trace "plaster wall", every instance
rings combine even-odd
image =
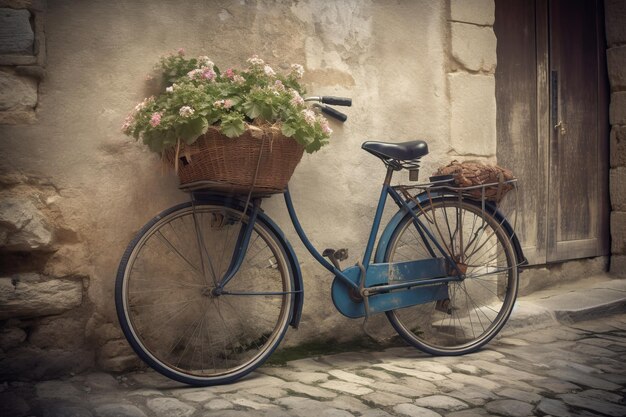
[[[159,158],[119,131],[126,114],[147,95],[145,78],[160,55],[184,47],[189,55],[207,55],[221,67],[241,66],[250,55],[257,54],[271,64],[300,63],[306,68],[305,82],[310,93],[353,97],[353,107],[346,109],[349,119],[345,125],[334,124],[331,144],[314,154],[304,156],[289,185],[302,223],[315,247],[350,248],[349,266],[362,257],[385,169],[379,160],[359,149],[364,140],[402,141],[422,138],[429,142],[430,155],[425,158],[421,176],[425,177],[451,158],[467,154],[495,158],[495,101],[493,87],[495,44],[489,13],[468,13],[459,1],[405,0],[389,1],[345,0],[334,2],[318,0],[290,1],[252,0],[175,1],[60,0],[49,3],[45,14],[46,74],[37,88],[36,122],[0,126],[0,169],[9,188],[29,198],[47,191],[41,207],[54,212],[56,223],[43,229],[65,230],[64,234],[53,233],[51,247],[41,262],[46,276],[79,278],[84,290],[79,306],[58,317],[75,324],[65,327],[85,340],[87,352],[98,351],[90,360],[107,369],[122,369],[136,360],[118,330],[113,298],[116,269],[125,247],[142,225],[160,211],[189,198],[177,189],[176,176],[162,172]],[[293,231],[281,198],[276,196],[263,203],[266,211],[283,228],[299,257],[305,280],[305,303],[301,329],[288,331],[285,346],[315,339],[345,340],[361,335],[360,322],[346,319],[333,308],[330,296],[331,275],[311,259]],[[27,344],[36,335],[54,335],[48,319],[16,317],[10,324],[13,336]],[[480,133],[481,143],[470,152],[462,136],[449,137],[460,128],[451,122],[451,109],[466,122],[466,129]],[[463,62],[471,53],[471,45],[450,38],[452,24],[460,37],[469,30],[478,41],[479,58]],[[372,325],[383,335],[389,326],[381,318]],[[472,108],[468,94],[476,96],[485,108]],[[456,23],[452,23],[451,8],[457,11]],[[37,348],[50,348],[50,342],[43,341]],[[59,352],[59,369],[66,361]],[[70,343],[76,350],[85,345]]]

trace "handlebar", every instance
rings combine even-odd
[[[320,106],[322,112],[327,115],[332,117],[344,123],[347,119],[347,115],[331,107],[327,106]]]
[[[323,104],[329,104],[341,106],[348,106],[348,107],[352,105],[352,98],[329,96],[315,96],[313,97],[307,97],[304,101],[315,101],[322,104],[315,104],[315,106],[319,107],[323,113],[340,121],[344,123],[347,119],[347,115],[335,109]]]

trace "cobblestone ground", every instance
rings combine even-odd
[[[241,382],[227,386],[196,388],[180,385],[150,371],[116,375],[97,373],[73,376],[66,379],[35,383],[6,383],[0,394],[0,416],[129,417],[158,416],[192,417],[201,416],[273,416],[324,417],[448,416],[452,417],[493,415],[508,416],[626,416],[626,313],[606,318],[503,336],[480,352],[462,357],[433,358],[409,348],[392,348],[378,352],[345,353],[293,361],[284,366],[266,366]]]

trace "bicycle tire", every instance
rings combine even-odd
[[[210,291],[229,266],[234,244],[241,227],[245,227],[248,217],[237,208],[219,204],[198,204],[184,203],[164,211],[145,225],[129,245],[121,260],[117,275],[115,294],[117,314],[124,334],[134,350],[145,363],[168,378],[191,385],[204,386],[230,383],[246,375],[262,364],[278,346],[289,326],[294,298],[293,275],[287,253],[281,242],[262,218],[257,219],[244,260],[238,272],[225,288],[230,293],[216,296]]]
[[[486,344],[502,329],[511,313],[517,294],[519,277],[518,264],[513,244],[502,223],[478,202],[456,197],[436,197],[413,209],[426,227],[464,271],[462,281],[448,283],[449,300],[443,301],[434,301],[405,308],[386,312],[387,318],[397,332],[405,341],[421,350],[434,355],[460,355],[476,351]],[[392,234],[385,252],[385,262],[431,258],[438,255],[432,252],[432,239],[420,237],[411,215],[407,214],[398,224]],[[430,243],[430,251],[424,242]]]

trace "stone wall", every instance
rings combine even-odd
[[[489,158],[495,161],[496,151],[496,122],[495,73],[497,61],[496,54],[496,38],[493,28],[495,16],[495,5],[493,0],[451,0],[449,21],[450,29],[450,60],[448,78],[451,107],[450,112],[452,156],[456,156]]]
[[[45,0],[0,0],[0,124],[18,124],[34,122],[38,100],[38,86],[45,73],[45,63],[46,59],[44,22],[45,18]]]
[[[240,66],[255,53],[276,67],[289,63],[303,63],[309,93],[351,96],[355,105],[345,110],[349,117],[346,125],[334,124],[331,144],[315,154],[304,157],[289,185],[301,222],[316,247],[349,247],[351,255],[345,265],[353,264],[362,257],[385,169],[378,159],[360,150],[362,141],[427,139],[431,152],[422,165],[423,176],[462,151],[451,146],[450,84],[460,85],[453,95],[466,103],[454,109],[459,118],[469,108],[468,95],[479,91],[463,91],[459,76],[493,85],[491,61],[451,70],[449,39],[450,19],[448,2],[432,0],[384,2],[364,0],[326,1],[224,0],[217,2],[193,1],[56,0],[40,10],[34,1],[0,1],[0,9],[26,9],[15,17],[24,34],[10,42],[11,47],[33,38],[9,54],[20,59],[0,62],[0,74],[13,89],[1,88],[0,167],[2,202],[0,209],[1,269],[0,290],[0,380],[18,377],[39,378],[95,366],[110,370],[122,370],[139,363],[119,330],[114,304],[114,284],[118,262],[131,239],[152,216],[189,198],[177,189],[176,176],[162,171],[159,157],[119,132],[125,116],[147,93],[145,78],[161,55],[183,47],[192,55],[207,55],[221,67]],[[315,340],[345,341],[363,335],[359,322],[345,318],[334,309],[330,297],[331,275],[311,258],[292,229],[282,200],[276,197],[263,202],[265,211],[282,227],[295,248],[304,274],[306,300],[300,329],[288,331],[284,346]],[[495,112],[472,128],[495,125]],[[392,333],[383,317],[374,324],[375,328]],[[42,15],[45,19],[45,62],[43,53]],[[492,91],[480,91],[481,99],[488,101]],[[27,12],[32,34],[25,29]],[[26,75],[42,73],[45,63],[46,77]],[[482,154],[496,155],[491,148]]]
[[[610,137],[610,195],[612,212],[611,213],[611,272],[618,275],[626,276],[626,28],[624,24],[626,20],[626,0],[605,0],[606,29],[607,43],[607,60],[611,92],[610,115],[611,132]]]

